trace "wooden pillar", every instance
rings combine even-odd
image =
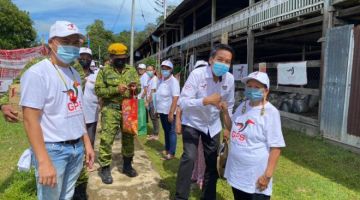
[[[253,72],[254,68],[254,35],[253,31],[249,29],[248,31],[247,42],[247,62],[249,70],[249,73]]]
[[[180,27],[180,37],[179,41],[183,39],[184,37],[184,21],[182,20]]]
[[[211,24],[214,25],[216,21],[216,0],[212,0],[211,11]],[[212,35],[212,32],[211,35],[211,48],[213,47],[213,43],[214,43]]]
[[[196,11],[194,11],[193,14],[193,32],[197,31],[196,30]]]
[[[212,0],[211,11],[211,24],[213,25],[216,21],[216,0]]]
[[[322,35],[322,37],[319,42],[322,42],[321,51],[320,78],[319,87],[320,95],[319,102],[318,117],[319,121],[321,121],[320,116],[321,118],[322,103],[321,105],[322,100],[323,84],[323,79],[325,68],[324,62],[326,50],[326,34],[328,29],[332,27],[332,24],[333,12],[330,12],[331,5],[331,1],[329,0],[324,0],[323,15]],[[320,130],[320,134],[322,134],[322,130]]]

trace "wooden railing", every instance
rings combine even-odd
[[[204,40],[208,41],[212,37],[216,37],[220,36],[223,32],[229,32],[243,29],[244,31],[248,29],[254,29],[271,24],[281,22],[281,21],[319,11],[323,8],[324,0],[264,0],[253,5],[218,21],[214,25],[209,25],[199,30],[180,41],[174,44],[173,43],[173,47],[179,46],[192,47],[204,42]]]

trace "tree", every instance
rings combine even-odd
[[[169,5],[168,7],[167,5],[167,16],[168,16],[175,10],[177,6],[173,5]],[[158,16],[156,20],[157,24],[158,25],[162,24],[164,21],[164,16],[163,14],[159,16]]]
[[[108,56],[107,49],[109,45],[115,41],[115,39],[112,31],[107,30],[104,28],[104,24],[102,20],[95,20],[93,24],[89,25],[86,29],[90,39],[90,48],[92,49],[93,55],[95,59],[99,58],[99,47],[100,49],[100,59],[103,60],[107,58]]]
[[[0,0],[0,49],[8,49],[27,48],[32,46],[35,42],[36,36],[37,34],[35,30],[32,26],[33,23],[28,13],[24,11],[19,10],[16,5],[9,0]]]

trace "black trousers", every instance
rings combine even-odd
[[[252,194],[244,192],[233,187],[232,188],[234,196],[234,199],[237,200],[270,200],[270,196],[269,196],[262,194],[255,194],[257,193]]]
[[[86,124],[87,132],[91,142],[93,149],[94,147],[95,138],[96,134],[97,122],[92,122],[94,123],[90,123]]]
[[[197,155],[199,140],[200,135],[203,144],[206,167],[204,179],[204,184],[202,198],[200,199],[209,200],[216,200],[216,187],[218,176],[216,167],[217,157],[217,151],[219,146],[219,142],[220,134],[218,134],[212,138],[209,135],[191,127],[183,125],[182,127],[183,151],[177,176],[176,189],[175,200],[185,200],[189,198],[190,189],[191,183],[191,176],[193,171],[194,165]]]

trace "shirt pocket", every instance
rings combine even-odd
[[[206,82],[201,82],[203,83],[200,83],[197,89],[198,89],[197,94],[197,98],[199,98],[208,96],[207,93],[208,86]]]

